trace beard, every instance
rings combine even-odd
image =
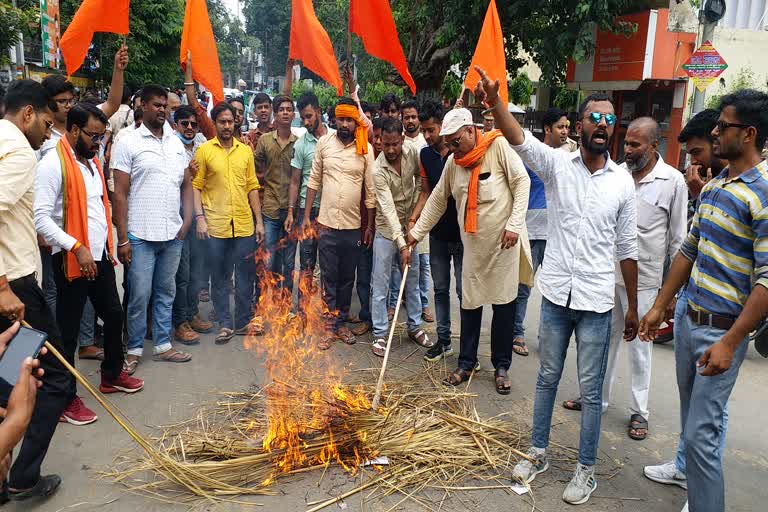
[[[337,129],[337,135],[342,139],[346,139],[348,140],[353,138],[354,136],[353,132],[350,131],[346,129],[338,128]]]
[[[637,158],[632,160],[628,159],[625,160],[627,167],[632,173],[638,172],[645,168],[648,163],[650,159],[650,154],[644,154]]]
[[[89,160],[96,156],[96,151],[93,150],[91,146],[86,143],[80,138],[78,138],[75,148],[76,153],[82,157]]]
[[[605,153],[609,149],[610,145],[610,139],[607,134],[607,132],[593,132],[585,142],[584,144],[584,148],[591,153],[597,155],[601,155]],[[596,142],[595,137],[596,135],[604,137],[604,142]]]

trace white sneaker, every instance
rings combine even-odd
[[[681,512],[688,512],[689,510],[688,502],[687,500]]]
[[[592,494],[597,488],[597,482],[594,476],[594,466],[586,466],[578,463],[573,477],[567,486],[563,494],[562,499],[569,504],[576,505],[582,504],[587,502]]]
[[[545,471],[550,467],[545,453],[540,452],[531,447],[526,454],[536,462],[533,463],[526,459],[522,459],[514,468],[512,472],[512,477],[513,481],[518,481],[525,484],[529,484],[535,479],[536,475]]]
[[[656,482],[665,484],[676,485],[684,489],[687,489],[687,478],[685,474],[679,471],[674,461],[671,461],[660,465],[652,466],[646,466],[644,469],[644,475],[649,479]]]

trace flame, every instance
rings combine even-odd
[[[361,462],[373,455],[366,447],[367,432],[352,432],[347,420],[351,414],[371,410],[371,404],[362,386],[347,388],[341,381],[342,368],[335,364],[329,351],[321,351],[316,344],[326,334],[329,318],[335,313],[328,311],[311,271],[299,272],[299,286],[301,301],[298,312],[294,314],[291,293],[283,286],[282,277],[266,269],[267,253],[260,249],[255,255],[261,292],[254,318],[263,319],[264,336],[246,336],[245,347],[265,357],[266,379],[265,391],[268,428],[262,439],[263,450],[274,454],[275,473],[263,482],[263,486],[271,485],[278,474],[313,465],[336,463],[347,471],[354,473]],[[315,228],[300,232],[299,238],[317,237]],[[318,441],[324,443],[319,450],[309,448],[317,448]],[[247,431],[251,431],[252,421]]]

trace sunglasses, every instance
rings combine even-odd
[[[615,114],[605,114],[597,112],[593,112],[588,116],[591,122],[596,125],[600,123],[603,118],[608,126],[613,126],[616,122],[617,118]]]
[[[99,134],[94,134],[90,133],[83,129],[80,130],[87,136],[91,138],[92,143],[96,144],[100,144],[104,140],[106,135],[105,133]]]
[[[452,141],[446,141],[446,144],[450,147],[456,149],[458,149],[461,141],[464,137],[464,136],[467,132],[466,128],[459,137]]]
[[[752,125],[743,124],[739,123],[731,123],[724,121],[720,121],[716,124],[719,133],[721,133],[727,129],[732,127],[742,129],[748,128]]]
[[[194,121],[184,120],[180,121],[179,120],[179,124],[183,127],[186,128],[190,128],[195,130],[198,129],[198,123]]]

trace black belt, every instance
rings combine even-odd
[[[709,326],[724,330],[727,330],[731,328],[735,322],[735,318],[729,316],[717,315],[702,311],[693,309],[689,304],[687,307],[687,315],[696,324],[704,326]]]

